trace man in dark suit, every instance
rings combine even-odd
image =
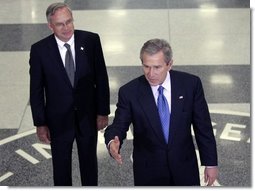
[[[49,29],[52,30],[53,34],[32,45],[30,55],[30,100],[34,124],[37,128],[37,134],[40,141],[51,144],[53,167],[54,184],[63,186],[66,185],[72,185],[72,149],[74,140],[76,140],[78,150],[78,154],[81,178],[82,185],[96,186],[98,182],[97,155],[97,136],[98,130],[103,129],[108,123],[108,114],[110,113],[109,102],[109,89],[108,78],[99,36],[95,33],[84,31],[74,30],[72,11],[65,3],[54,3],[47,8],[46,15]],[[68,64],[72,69],[67,69]]]
[[[200,185],[198,164],[192,135],[191,125],[193,125],[196,141],[199,151],[201,164],[205,166],[205,181],[208,185],[212,185],[218,176],[216,144],[207,104],[205,99],[201,82],[198,77],[187,73],[172,70],[172,51],[170,46],[165,40],[157,39],[153,39],[146,42],[143,46],[140,53],[144,75],[133,80],[120,88],[118,98],[117,109],[115,113],[115,117],[112,125],[108,126],[105,132],[105,142],[111,155],[118,163],[122,163],[120,151],[121,146],[131,123],[133,124],[133,159],[134,185],[146,186],[150,185],[159,186],[179,186]],[[159,107],[161,98],[158,89],[162,89],[167,110],[165,117],[161,118],[162,111]],[[166,128],[167,132],[165,138],[162,127],[167,119]]]

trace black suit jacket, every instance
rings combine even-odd
[[[201,164],[207,166],[217,166],[217,158],[216,145],[208,109],[200,79],[196,76],[181,72],[170,70],[171,84],[171,113],[169,139],[169,144],[165,143],[161,126],[160,119],[154,97],[150,86],[144,76],[135,79],[120,88],[115,118],[112,125],[107,128],[105,134],[105,140],[106,144],[117,135],[120,139],[122,143],[126,136],[130,123],[133,123],[133,132],[134,138],[133,143],[134,147],[133,154],[133,165],[135,185],[160,185],[162,180],[170,175],[176,185],[200,185],[198,167],[193,138],[191,132],[191,125],[193,125],[196,141],[199,149]]]
[[[59,51],[58,46],[53,34],[36,43],[31,46],[30,59],[30,100],[34,125],[39,126],[46,125],[50,128],[51,138],[64,137],[68,137],[73,129],[75,115],[75,111],[78,118],[79,126],[81,133],[90,136],[97,133],[96,126],[96,115],[107,115],[110,113],[109,104],[109,89],[108,78],[102,50],[99,36],[97,34],[85,31],[75,30],[74,34],[75,44],[75,59],[76,67],[74,88],[72,87],[65,70]]]

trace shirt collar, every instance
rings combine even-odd
[[[69,41],[65,42],[61,41],[55,34],[55,37],[56,41],[59,47],[63,48],[65,43],[68,43],[71,47],[73,45],[74,41],[74,34],[73,34]]]
[[[167,72],[166,78],[165,79],[163,83],[159,85],[155,86],[151,86],[154,96],[155,97],[157,97],[158,93],[158,88],[160,85],[164,87],[164,88],[167,92],[171,92],[171,87],[170,80],[171,82],[170,76],[170,72]]]
[[[165,90],[170,91],[170,74],[168,71],[166,77],[164,81],[164,82],[160,85],[164,87],[164,89],[167,89]]]

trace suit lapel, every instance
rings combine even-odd
[[[86,33],[83,33],[83,35],[80,35],[79,31],[75,31],[74,35],[75,41],[75,60],[76,68],[75,77],[75,81],[74,86],[76,86],[79,80],[79,77],[84,75],[84,72],[87,71],[88,71],[88,54],[89,54],[87,49],[89,45],[87,41],[85,40],[86,38]]]
[[[58,69],[59,67],[59,72],[63,77],[66,83],[67,83],[71,86],[72,86],[69,79],[65,69],[64,64],[61,58],[58,47],[57,43],[55,39],[54,35],[51,35],[49,41],[48,46],[52,62],[49,63],[52,64],[56,64],[57,66]],[[56,72],[58,72],[57,70]]]
[[[170,133],[169,140],[169,146],[172,145],[174,137],[176,133],[177,130],[178,132],[178,125],[180,120],[181,120],[180,118],[182,114],[184,104],[185,96],[181,81],[181,79],[178,79],[178,77],[175,72],[175,71],[170,70],[171,84],[171,107],[170,126],[170,130],[169,135]]]
[[[76,66],[75,75],[75,79],[74,86],[76,86],[78,81],[79,71],[81,71],[81,66],[82,68],[81,61],[82,63],[80,55],[81,47],[83,47],[82,51],[83,50],[84,52],[84,46],[81,45],[81,41],[79,36],[78,35],[76,31],[75,32],[75,36],[74,34],[75,42],[75,62]]]
[[[140,93],[139,102],[143,110],[143,111],[147,117],[148,120],[151,127],[162,144],[165,144],[164,139],[163,133],[161,129],[161,124],[157,108],[153,94],[150,86],[144,76],[140,78],[140,87],[139,89]]]

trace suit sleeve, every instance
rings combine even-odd
[[[108,145],[109,141],[111,141],[116,136],[118,136],[121,144],[122,145],[124,139],[126,138],[127,132],[131,123],[132,117],[131,111],[130,104],[128,100],[125,95],[126,95],[125,91],[123,91],[123,88],[120,88],[118,96],[118,99],[117,108],[115,112],[115,116],[112,125],[108,126],[106,130],[104,135],[105,139],[105,144]]]
[[[110,100],[110,92],[109,87],[108,76],[105,63],[104,57],[101,44],[99,35],[96,34],[96,38],[95,55],[95,60],[96,84],[97,107],[98,115],[108,115],[110,112],[110,106],[109,108]]]
[[[32,113],[33,121],[35,126],[40,126],[47,125],[46,121],[45,112],[45,106],[44,85],[44,81],[43,72],[41,64],[40,57],[35,46],[33,45],[32,45],[30,53],[30,61],[29,59],[30,69],[29,71],[30,75],[30,102]]]
[[[209,112],[206,100],[205,101],[204,93],[201,81],[198,77],[198,79],[196,85],[194,98],[193,119],[193,127],[197,144],[199,151],[200,156],[201,164],[205,166],[217,166],[217,156],[216,143],[214,135]]]

